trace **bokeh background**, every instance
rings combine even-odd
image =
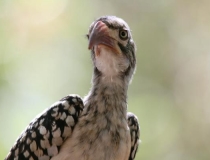
[[[210,0],[131,0],[120,0],[110,1],[94,0],[90,1],[68,0],[36,0],[32,1],[22,0],[17,1],[3,0],[0,3],[0,159],[4,158],[20,133],[36,115],[67,94],[76,93],[83,97],[88,93],[92,72],[92,66],[85,36],[89,26],[93,20],[103,15],[115,15],[123,18],[129,24],[138,49],[137,53],[138,67],[128,94],[129,111],[133,112],[138,116],[141,128],[141,138],[142,142],[136,160],[210,160],[210,15]]]

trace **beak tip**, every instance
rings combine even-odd
[[[93,46],[100,44],[104,45],[111,48],[115,48],[115,45],[114,38],[110,37],[109,35],[108,28],[105,23],[104,23],[100,21],[96,23],[90,35],[89,36],[89,40],[88,49],[91,50],[93,49]]]
[[[88,45],[88,49],[91,50],[93,46],[90,42]]]

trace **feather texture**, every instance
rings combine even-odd
[[[37,160],[39,159],[46,160],[58,154],[60,147],[66,139],[70,136],[74,129],[74,128],[78,121],[78,119],[84,107],[82,99],[76,95],[70,95],[63,98],[59,101],[54,104],[48,109],[38,116],[30,123],[26,129],[20,136],[10,151],[5,160]]]

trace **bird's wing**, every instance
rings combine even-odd
[[[73,130],[84,107],[82,99],[76,95],[69,95],[54,104],[49,108],[41,114],[34,119],[23,132],[17,140],[13,147],[11,149],[8,155],[4,160],[48,160],[52,157],[58,154],[60,147],[63,143],[71,134]]]
[[[128,127],[129,125],[131,140],[131,147],[130,151],[129,160],[134,160],[139,144],[140,133],[140,129],[137,117],[132,113],[128,112],[127,115]]]

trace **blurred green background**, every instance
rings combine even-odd
[[[141,128],[141,138],[142,142],[137,155],[137,160],[210,160],[210,17],[210,0],[137,0],[133,1],[123,0],[108,1],[95,0],[89,1],[71,0],[38,0],[34,1],[22,0],[17,1],[7,0],[0,0],[0,7],[0,159],[4,158],[21,132],[36,115],[67,94],[76,93],[83,97],[88,93],[92,72],[92,66],[85,36],[92,21],[103,15],[116,15],[128,22],[138,49],[137,54],[138,64],[135,76],[129,90],[128,97],[129,111],[133,112],[138,116]]]

